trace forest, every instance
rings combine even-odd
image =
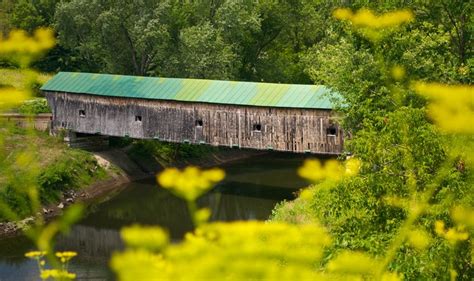
[[[110,266],[117,280],[466,280],[474,277],[472,236],[474,232],[474,129],[473,45],[474,26],[472,1],[454,0],[411,1],[317,0],[280,0],[239,1],[221,0],[186,1],[173,0],[1,0],[0,5],[0,73],[5,77],[14,73],[32,78],[25,87],[28,96],[40,96],[37,89],[50,74],[67,71],[145,76],[325,85],[342,96],[343,100],[335,100],[336,121],[342,126],[346,138],[343,154],[336,160],[308,159],[297,171],[309,184],[301,187],[295,200],[284,200],[276,205],[267,221],[209,222],[211,209],[199,206],[198,199],[226,177],[220,168],[202,169],[194,167],[166,169],[155,177],[159,185],[184,201],[194,227],[181,242],[175,243],[166,229],[151,225],[134,225],[123,228],[120,233],[126,247],[112,255]],[[1,155],[6,160],[0,160],[0,220],[15,217],[15,205],[7,193],[23,192],[28,211],[33,214],[45,199],[29,175],[37,176],[34,146],[10,156],[8,141],[16,131],[2,128],[0,140]],[[73,205],[54,221],[39,220],[28,234],[38,250],[25,254],[38,262],[41,279],[71,280],[77,276],[68,270],[68,262],[81,252],[54,252],[53,238],[77,222],[82,209]],[[14,107],[28,107],[23,100],[8,99],[8,94],[23,92],[24,88],[9,84],[14,78],[1,79],[0,111],[7,111]],[[40,101],[30,106],[33,113],[48,112],[47,106]],[[147,153],[163,153],[169,146],[148,145]],[[18,38],[31,39],[37,48],[22,47]],[[104,176],[104,171],[98,171],[86,175],[87,179]],[[89,155],[73,157],[93,166]],[[79,179],[68,176],[74,171],[63,172],[71,183]],[[21,181],[11,185],[19,175],[24,175]]]

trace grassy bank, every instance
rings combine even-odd
[[[91,153],[67,147],[60,139],[41,132],[32,131],[2,124],[2,156],[0,162],[0,202],[3,206],[0,216],[0,221],[10,220],[14,218],[20,219],[32,215],[31,200],[31,192],[38,192],[41,204],[46,205],[58,202],[64,192],[71,190],[76,190],[87,186],[99,180],[107,179],[110,173],[100,166],[95,158]]]

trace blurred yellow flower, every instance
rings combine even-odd
[[[415,230],[411,230],[408,234],[408,241],[410,245],[419,250],[422,250],[429,246],[430,242],[430,237],[428,233],[422,230],[418,229],[413,229]]]
[[[349,20],[352,18],[353,14],[352,10],[347,8],[338,8],[333,11],[333,17],[340,20]]]
[[[167,267],[170,265],[164,261],[162,256],[142,249],[130,249],[122,253],[115,253],[112,257],[110,264],[111,268],[119,275],[117,280],[126,281],[132,281],[163,280],[168,280],[163,276],[166,276],[168,271]],[[187,270],[183,275],[190,273]],[[191,264],[192,260],[189,261]]]
[[[333,15],[336,19],[343,20],[348,20],[354,25],[358,27],[376,29],[380,29],[387,28],[396,27],[414,20],[414,16],[412,12],[408,10],[402,10],[390,12],[385,13],[379,16],[374,14],[371,10],[367,9],[361,9],[354,13],[350,9],[344,8],[339,8],[334,11]]]
[[[63,252],[56,252],[56,257],[58,257],[60,259],[61,263],[65,263],[72,259],[73,257],[77,256],[77,253],[72,251],[67,251]]]
[[[42,257],[46,255],[46,252],[44,251],[30,251],[25,254],[25,257],[36,259]]]
[[[354,176],[358,174],[360,170],[361,166],[361,162],[359,159],[355,158],[350,158],[350,159],[346,161],[345,168],[345,174],[348,176]]]
[[[405,68],[402,66],[397,65],[391,68],[391,74],[393,78],[394,79],[398,81],[402,80],[405,76],[406,72],[405,73]]]
[[[0,88],[0,109],[3,109],[11,107],[19,104],[23,102],[29,98],[30,96],[29,92],[25,90],[20,90],[10,87],[8,88]]]
[[[119,280],[171,280],[175,281],[184,280],[320,280],[321,275],[313,266],[322,259],[324,247],[330,244],[330,238],[324,229],[316,225],[295,225],[283,223],[271,223],[252,221],[247,222],[211,223],[199,227],[192,233],[187,233],[185,240],[180,243],[170,245],[160,253],[155,253],[141,249],[128,248],[125,252],[113,255],[111,264]]]
[[[439,220],[435,222],[435,233],[439,235],[437,236],[443,237],[447,240],[452,244],[454,244],[458,242],[459,241],[467,240],[468,238],[468,233],[463,230],[463,229],[458,227],[458,229],[452,228],[446,229],[443,221]]]
[[[40,274],[40,278],[44,280],[51,278],[55,280],[72,280],[76,278],[76,274],[63,270],[52,269],[48,269],[46,270],[42,270]]]
[[[126,227],[121,230],[120,234],[126,245],[132,248],[140,248],[147,249],[153,251],[158,251],[164,248],[168,244],[169,240],[168,235],[162,228],[158,227],[149,227],[134,225],[135,226]]]
[[[413,87],[417,93],[426,97],[431,101],[428,107],[428,112],[442,131],[449,133],[465,133],[474,134],[474,127],[472,123],[474,119],[474,87],[470,85],[448,85],[437,83],[432,83],[416,82]]]
[[[470,208],[462,207],[458,206],[452,209],[451,216],[455,222],[461,225],[464,225],[471,228],[474,228],[474,209]]]
[[[331,260],[329,262],[327,266],[328,271],[333,272],[349,274],[363,274],[361,275],[370,274],[374,274],[377,269],[379,265],[379,262],[367,254],[362,252],[354,252],[347,250],[343,251],[337,256]]]
[[[33,36],[29,36],[24,30],[12,30],[7,38],[3,38],[0,34],[0,54],[10,60],[17,63],[22,67],[28,66],[34,59],[43,54],[49,49],[51,49],[55,44],[54,31],[49,28],[39,28],[34,32]]]
[[[385,13],[381,15],[375,15],[371,10],[363,8],[354,13],[352,10],[345,8],[341,8],[334,10],[333,17],[337,19],[350,22],[361,35],[374,42],[378,41],[395,30],[403,24],[410,22],[415,18],[412,12],[408,10],[401,10]]]
[[[196,221],[198,225],[200,225],[206,222],[207,222],[211,215],[211,210],[208,208],[203,208],[198,210],[197,210],[194,215]]]
[[[325,162],[323,166],[319,160],[314,159],[306,160],[303,165],[303,166],[298,169],[298,174],[302,177],[312,182],[318,182],[325,179],[338,181],[345,176],[353,176],[358,174],[360,169],[361,164],[359,159],[354,158],[350,158],[343,166],[339,161],[335,160],[329,160]]]
[[[157,176],[158,183],[164,188],[168,189],[179,197],[189,201],[193,201],[209,190],[218,182],[225,178],[225,174],[223,170],[216,168],[205,170],[201,170],[196,167],[190,166],[181,171],[175,168],[169,168],[167,169]]]
[[[307,189],[302,190],[299,195],[299,199],[300,198],[304,200],[307,200],[308,201],[312,199],[314,194],[313,195],[313,191],[309,188],[305,188]]]
[[[382,276],[381,281],[399,281],[404,279],[399,275],[400,274],[389,272],[384,272]]]

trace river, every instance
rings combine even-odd
[[[76,273],[79,280],[113,280],[113,276],[107,266],[108,260],[113,252],[123,248],[119,235],[119,231],[121,227],[137,223],[145,225],[158,225],[167,228],[173,241],[179,241],[187,231],[191,230],[191,223],[184,202],[157,186],[153,178],[127,184],[111,198],[101,198],[89,205],[85,217],[73,227],[69,235],[59,237],[56,241],[56,249],[77,251],[79,255],[70,262],[70,271]],[[296,175],[296,169],[301,165],[305,157],[304,155],[296,155],[273,153],[228,163],[221,166],[226,172],[226,179],[198,201],[199,205],[210,207],[212,211],[211,221],[258,220],[265,220],[269,217],[274,206],[282,200],[294,198],[294,192],[307,184]],[[38,271],[36,263],[24,257],[24,253],[33,249],[32,243],[24,237],[17,237],[0,240],[0,281],[38,280]]]

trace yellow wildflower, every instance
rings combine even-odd
[[[408,10],[402,10],[390,12],[385,13],[379,16],[375,15],[371,10],[367,9],[361,9],[354,13],[349,9],[345,8],[336,9],[333,13],[334,17],[341,20],[348,20],[353,24],[358,27],[376,29],[380,29],[387,28],[396,27],[409,22],[413,21],[414,17],[413,13]]]
[[[343,251],[337,256],[328,263],[327,267],[328,271],[337,273],[354,274],[360,274],[364,275],[369,274],[374,274],[379,265],[378,261],[366,254],[361,252]]]
[[[67,262],[74,257],[77,256],[77,253],[72,251],[66,251],[64,252],[56,252],[56,254],[55,254],[60,260],[63,263]]]
[[[397,65],[391,68],[391,74],[393,78],[394,79],[398,81],[402,80],[405,76],[406,72],[405,73],[405,68],[402,66]]]
[[[298,169],[298,174],[302,177],[311,181],[314,182],[321,180],[325,178],[324,170],[322,168],[320,161],[316,160],[306,160],[303,165],[303,166]]]
[[[307,201],[311,200],[313,197],[313,191],[309,188],[305,188],[307,189],[304,189],[300,192],[299,197],[300,198]]]
[[[449,241],[453,243],[457,242],[458,241],[467,240],[468,238],[468,234],[467,232],[459,231],[453,228],[449,228],[445,234],[445,238]]]
[[[113,255],[110,264],[111,268],[118,274],[118,280],[126,281],[145,280],[166,280],[165,276],[169,270],[166,266],[170,266],[163,259],[161,255],[155,254],[142,249],[135,249],[129,250],[123,253],[117,253]],[[181,274],[189,274],[189,271],[186,271]],[[191,264],[194,261],[190,260]]]
[[[213,187],[218,182],[222,180],[225,176],[225,174],[223,170],[216,168],[205,170],[200,170],[199,168],[190,166],[181,171],[175,168],[169,168],[157,176],[158,183],[164,188],[168,189],[180,197],[188,201],[193,201]]]
[[[141,249],[128,249],[124,252],[113,256],[111,265],[120,280],[217,280],[291,280],[320,280],[319,272],[313,267],[322,257],[324,247],[329,245],[330,239],[324,229],[316,225],[295,225],[283,223],[269,223],[253,221],[248,222],[214,223],[206,224],[199,227],[192,233],[188,233],[182,243],[169,245],[166,250],[159,254]]]
[[[11,31],[7,39],[0,37],[0,54],[13,61],[19,64],[20,66],[25,67],[34,59],[43,54],[49,49],[51,49],[55,44],[54,33],[52,29],[46,28],[40,28],[35,31],[33,36],[29,36],[24,30],[15,30]]]
[[[129,247],[136,248],[142,248],[151,250],[158,251],[164,248],[168,244],[169,240],[168,235],[162,228],[158,227],[149,227],[134,225],[135,226],[126,227],[121,230],[121,236],[124,241]]]
[[[422,230],[416,229],[415,230],[411,230],[408,234],[408,241],[410,245],[419,250],[422,250],[426,248],[429,244],[431,239],[430,238],[429,234]]]
[[[30,251],[25,254],[25,257],[31,258],[35,259],[40,258],[46,255],[46,252],[44,251]]]
[[[382,276],[381,281],[396,281],[403,280],[403,279],[399,274],[390,272],[385,272]]]
[[[49,270],[42,270],[40,274],[40,278],[44,280],[51,278],[57,280],[72,280],[76,278],[76,274],[63,270],[51,269],[47,269]]]
[[[470,208],[460,207],[458,206],[453,209],[451,213],[451,216],[456,223],[467,226],[468,227],[474,227],[474,209]]]
[[[350,158],[350,159],[346,161],[345,168],[345,175],[350,176],[354,176],[358,174],[360,170],[361,165],[361,161],[355,158]]]
[[[201,208],[203,209],[199,209],[195,214],[194,213],[195,219],[198,225],[202,224],[203,223],[207,222],[211,215],[211,210],[208,208]]]
[[[6,88],[0,88],[0,109],[3,109],[11,107],[15,105],[17,105],[29,98],[30,96],[29,92],[24,90],[20,90],[10,87]]]
[[[339,180],[344,174],[344,167],[336,160],[328,160],[325,164],[324,166],[325,170],[326,178],[332,180]]]
[[[336,19],[348,21],[357,29],[355,30],[359,32],[368,39],[375,42],[387,35],[403,24],[410,22],[415,18],[412,12],[408,10],[402,10],[385,13],[381,15],[375,15],[370,9],[361,9],[354,13],[350,9],[344,8],[340,9],[336,9],[333,13],[333,15]]]
[[[445,230],[445,225],[443,221],[437,220],[435,223],[435,233],[439,235],[440,236],[442,236],[444,234]]]
[[[458,227],[458,229],[452,228],[446,229],[445,226],[444,222],[439,220],[435,222],[435,231],[439,236],[444,238],[450,242],[451,244],[455,244],[459,241],[467,240],[468,238],[468,234],[464,230],[462,227]]]
[[[351,10],[347,8],[339,8],[335,10],[334,9],[333,16],[335,18],[341,20],[349,20],[352,18],[353,14]]]
[[[426,97],[431,100],[431,104],[428,107],[428,112],[440,128],[442,130],[449,133],[465,133],[474,134],[474,126],[472,126],[472,120],[474,120],[474,87],[469,85],[448,85],[437,83],[429,83],[419,82],[414,84],[414,90],[418,93]]]
[[[341,179],[344,176],[353,176],[358,174],[361,165],[360,160],[354,158],[350,158],[343,166],[339,161],[335,160],[329,160],[325,162],[324,167],[319,160],[314,159],[306,160],[303,165],[303,166],[298,169],[298,174],[302,177],[312,182],[318,182],[325,179],[334,180],[336,181]]]

